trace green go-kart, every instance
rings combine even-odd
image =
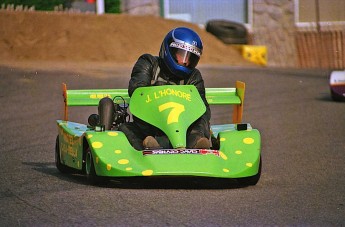
[[[203,177],[236,179],[243,186],[256,185],[260,178],[261,172],[261,140],[259,131],[247,123],[241,123],[242,118],[245,84],[238,81],[235,88],[206,88],[206,97],[210,105],[234,105],[232,120],[229,124],[211,126],[210,149],[186,149],[186,133],[189,126],[205,112],[206,108],[195,86],[191,85],[174,85],[145,87],[137,88],[130,99],[126,89],[78,90],[68,90],[63,83],[63,93],[65,105],[64,120],[57,120],[58,132],[56,143],[55,159],[58,170],[64,173],[79,173],[86,174],[89,182],[96,185],[103,179],[137,177],[166,177],[170,176],[181,177]],[[130,114],[135,116],[155,126],[163,131],[169,140],[172,148],[168,148],[137,150],[131,146],[124,133],[115,129],[106,130],[100,125],[87,125],[68,121],[68,106],[98,106],[99,100],[104,97],[113,98],[115,104],[126,108],[124,104],[129,104]],[[122,122],[117,120],[114,125]]]

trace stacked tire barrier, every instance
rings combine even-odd
[[[248,36],[246,27],[243,24],[235,22],[223,20],[211,20],[207,22],[206,27],[206,31],[212,34],[226,44],[248,44]]]
[[[259,65],[266,66],[267,64],[267,50],[266,46],[248,45],[248,33],[246,28],[244,24],[239,23],[230,21],[222,20],[209,20],[206,25],[206,31],[212,34],[224,43],[227,44],[232,45],[237,48],[240,52],[244,59]]]

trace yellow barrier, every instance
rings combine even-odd
[[[256,45],[235,45],[237,49],[239,49],[240,52],[243,57],[243,58],[256,64],[266,66],[267,64],[267,48],[266,46]]]

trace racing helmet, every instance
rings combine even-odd
[[[179,27],[172,30],[167,34],[162,43],[159,55],[160,57],[171,72],[173,74],[177,77],[183,79],[191,74],[193,70],[197,65],[199,61],[203,49],[203,45],[201,40],[198,34],[192,30],[188,28],[184,27]]]

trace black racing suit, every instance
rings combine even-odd
[[[205,104],[206,108],[206,112],[188,128],[187,135],[187,148],[192,148],[201,137],[210,138],[210,127],[209,123],[211,114],[210,108],[205,96],[205,89],[203,80],[200,72],[198,69],[194,69],[190,76],[182,80],[173,75],[162,60],[161,58],[149,54],[145,54],[140,56],[133,68],[128,89],[129,96],[131,96],[136,88],[141,87],[163,85],[176,85],[181,84],[188,85],[186,84],[195,85],[201,97]],[[164,133],[159,129],[133,116],[133,122],[122,124],[119,129],[124,132],[132,146],[138,150],[143,150],[143,140],[148,136],[154,136],[164,138]],[[169,148],[169,141],[167,145],[165,140],[157,140],[165,148]]]

